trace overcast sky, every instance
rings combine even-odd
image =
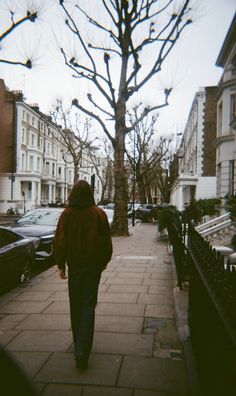
[[[217,85],[222,73],[221,68],[216,67],[215,63],[236,9],[236,0],[200,0],[202,4],[201,12],[197,19],[184,34],[169,58],[162,74],[153,83],[152,90],[144,94],[144,100],[148,100],[167,85],[175,85],[169,101],[170,105],[159,112],[159,120],[158,127],[160,134],[171,134],[181,132],[184,127],[194,96],[199,87]],[[20,67],[5,65],[0,63],[0,77],[4,79],[8,88],[12,90],[22,90],[27,103],[38,103],[42,112],[48,112],[58,97],[68,100],[68,104],[74,98],[79,89],[80,80],[73,79],[60,58],[56,56],[50,57],[50,63],[45,60],[45,46],[49,45],[38,34],[35,46],[34,26],[26,29],[22,38],[17,44],[17,58],[29,55],[34,51],[35,66],[30,70]],[[0,0],[0,20],[6,20],[7,11],[6,3],[25,4],[25,0],[16,1],[10,0]],[[10,45],[3,47],[6,52],[14,47],[14,37],[9,40]],[[44,17],[39,22],[41,31],[46,27]],[[47,1],[53,4],[54,0]]]

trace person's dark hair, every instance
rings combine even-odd
[[[84,180],[81,180],[74,184],[74,185],[69,195],[68,200],[68,204],[67,206],[75,208],[79,208],[84,207],[82,208],[94,206],[95,204],[94,198],[93,191],[91,187],[88,182]]]

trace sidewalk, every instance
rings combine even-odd
[[[96,321],[94,342],[88,370],[82,374],[75,367],[70,327],[67,282],[59,279],[54,267],[35,277],[24,287],[16,288],[0,298],[0,342],[15,358],[24,369],[34,384],[37,392],[41,396],[189,396],[184,356],[176,325],[181,328],[181,312],[176,316],[173,288],[173,269],[166,242],[159,239],[157,235],[157,227],[151,224],[140,224],[130,228],[131,236],[113,238],[114,253],[112,260],[102,275],[96,312]]]

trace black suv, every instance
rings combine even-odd
[[[27,213],[17,220],[15,224],[7,228],[25,237],[34,237],[38,239],[38,245],[36,251],[36,260],[40,260],[45,261],[51,260],[53,255],[53,241],[56,228],[59,217],[63,210],[63,208],[44,208],[46,207],[29,210]]]

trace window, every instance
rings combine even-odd
[[[40,172],[40,158],[37,158],[37,171]]]
[[[31,156],[29,158],[29,169],[33,171],[34,169],[34,158],[35,157]]]
[[[229,163],[229,196],[234,195],[235,190],[234,187],[235,170],[235,162],[234,160],[230,160]]]
[[[50,166],[49,162],[46,162],[46,174],[49,175],[50,167]]]
[[[32,115],[32,125],[36,124],[35,123],[35,119]]]
[[[25,128],[22,128],[22,142],[24,145],[26,138],[26,133]]]
[[[236,120],[236,94],[234,94],[230,96],[230,122],[233,122],[231,121]]]
[[[223,110],[222,105],[222,101],[219,105],[218,110],[218,136],[221,136],[222,134],[222,114]]]
[[[56,164],[52,163],[52,175],[55,176],[55,165]]]
[[[35,142],[35,135],[33,134],[31,134],[31,143],[30,141],[31,146],[33,146],[34,148]]]
[[[21,169],[24,170],[25,168],[25,154],[22,154],[22,160]]]

